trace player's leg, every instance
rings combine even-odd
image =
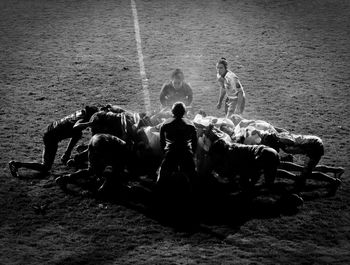
[[[331,184],[340,183],[340,180],[334,177],[332,177],[322,172],[317,171],[313,171],[311,175],[310,174],[310,178],[317,180],[324,181],[325,181]]]
[[[57,152],[58,144],[57,142],[44,142],[45,144],[42,157],[42,163],[36,162],[25,162],[11,161],[9,162],[9,166],[11,174],[15,177],[19,177],[18,169],[21,168],[25,168],[37,171],[44,173],[47,173],[51,168],[53,164],[56,153]]]
[[[14,177],[19,177],[18,169],[21,168],[25,168],[41,172],[45,173],[49,171],[48,170],[47,166],[42,163],[36,162],[20,162],[12,160],[12,161],[9,162],[9,166],[11,174]]]
[[[335,178],[340,178],[340,177],[344,172],[344,168],[342,167],[337,167],[322,165],[319,165],[315,166],[313,171],[315,171],[323,173],[333,173]],[[289,171],[302,172],[304,167],[295,163],[290,162],[286,161],[281,161],[280,165],[280,169],[283,169]]]
[[[295,163],[287,161],[281,161],[280,164],[279,168],[287,171],[300,172],[302,172],[304,167]]]
[[[344,168],[342,167],[336,167],[324,165],[317,165],[314,170],[315,171],[316,171],[324,173],[333,173],[335,178],[337,178],[339,179],[344,172]]]
[[[242,96],[238,95],[237,101],[234,111],[235,114],[240,114],[240,116],[243,112],[245,108],[245,104],[246,100],[244,93]]]
[[[297,175],[290,172],[284,169],[282,169],[278,168],[277,171],[277,176],[280,178],[294,180],[294,181],[298,179]]]
[[[277,169],[279,165],[280,162],[278,154],[276,150],[272,148],[268,147],[267,147],[262,150],[262,151],[260,155],[258,156],[257,160],[259,167],[263,170],[265,181],[266,186],[271,188],[273,184],[277,175]]]
[[[108,163],[102,165],[103,161],[100,161],[99,164],[100,168],[94,169],[97,176],[102,178],[103,182],[98,189],[98,192],[102,193],[108,191],[115,192],[121,187],[122,183],[127,181],[129,175],[125,172],[127,160],[128,160],[124,151],[124,146],[115,146],[113,152],[107,152],[110,156],[110,161],[106,161],[106,159],[103,160]]]
[[[312,172],[318,164],[324,154],[324,147],[322,141],[319,137],[315,136],[303,136],[301,139],[300,147],[303,151],[303,152],[306,156],[305,162],[304,163],[304,167],[302,171],[302,175],[306,177],[308,177]]]
[[[70,159],[67,161],[67,165],[70,166],[80,165],[86,163],[88,160],[88,149],[85,150],[75,155]]]
[[[199,181],[198,176],[196,170],[196,166],[194,158],[192,152],[187,152],[183,155],[183,159],[181,159],[181,163],[180,166],[181,168],[185,173],[187,175],[192,192],[196,192],[197,189],[199,185]]]
[[[89,169],[81,169],[71,174],[61,176],[56,178],[55,180],[56,184],[60,186],[61,188],[65,190],[67,186],[68,183],[72,183],[72,184],[76,183],[78,179],[82,179],[88,177],[90,174],[91,173]]]
[[[229,98],[226,98],[224,104],[224,112],[226,116],[228,116],[229,102]]]
[[[235,111],[237,105],[238,99],[236,98],[227,98],[225,102],[225,111],[226,117],[229,117],[236,112]]]

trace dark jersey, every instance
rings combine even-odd
[[[162,149],[166,152],[171,151],[178,152],[189,151],[194,153],[196,149],[197,145],[197,138],[196,129],[193,123],[187,119],[184,118],[180,119],[171,118],[164,122],[165,123],[161,126],[160,133],[160,144]]]
[[[176,90],[171,82],[164,84],[161,90],[160,95],[160,101],[163,107],[167,107],[165,106],[171,107],[174,103],[179,101],[183,102],[187,106],[191,104],[193,99],[193,93],[191,88],[187,83],[183,82],[181,88],[177,89]]]
[[[60,141],[67,138],[70,138],[79,133],[75,130],[73,128],[76,122],[82,119],[84,123],[88,118],[85,112],[85,110],[79,110],[74,113],[59,120],[52,122],[47,128],[47,130],[46,135],[50,135],[50,138],[54,138],[58,141]]]
[[[251,168],[255,168],[257,165],[257,160],[263,151],[267,147],[263,145],[247,145],[236,143],[230,144],[220,139],[215,141],[210,148],[209,153],[214,159],[214,164],[219,168],[224,169],[237,174],[244,172]]]
[[[96,134],[110,134],[116,136],[120,138],[124,138],[125,130],[125,116],[121,113],[117,113],[101,111],[96,113],[92,116],[90,120],[91,124],[91,130],[93,135]]]

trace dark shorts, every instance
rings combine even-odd
[[[288,137],[292,137],[294,143],[285,145],[282,149],[287,153],[296,154],[302,154],[307,156],[311,159],[312,159],[316,160],[321,158],[324,154],[324,148],[322,140],[319,137],[311,135],[300,135],[288,134]]]
[[[231,155],[229,159],[230,167],[232,171],[239,175],[244,176],[249,176],[256,175],[261,173],[261,171],[275,169],[279,166],[279,157],[277,151],[272,148],[262,145],[249,145],[235,144],[231,150]]]
[[[279,158],[279,156],[276,150],[270,147],[265,146],[261,148],[261,149],[257,155],[256,158],[256,164],[260,169],[269,168],[273,168],[278,166],[280,161]]]
[[[310,137],[310,135],[307,139],[307,142],[302,144],[302,148],[305,150],[305,154],[311,158],[316,159],[317,159],[321,158],[324,154],[324,148],[322,140],[318,137]]]

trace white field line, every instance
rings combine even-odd
[[[138,55],[140,70],[140,72],[142,83],[144,97],[144,101],[145,107],[147,113],[150,113],[151,109],[151,107],[148,80],[146,74],[143,57],[141,41],[139,24],[138,19],[137,10],[135,0],[131,0],[131,5],[134,23],[135,35],[136,42]]]

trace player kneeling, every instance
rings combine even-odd
[[[105,190],[107,186],[112,187],[108,184],[116,184],[117,187],[122,182],[129,152],[127,147],[126,142],[115,136],[107,134],[95,134],[90,140],[88,148],[88,168],[80,170],[74,173],[56,178],[56,183],[65,190],[68,183],[77,183],[77,179],[92,177],[96,180],[102,178],[103,182],[97,190],[101,191]],[[106,176],[105,171],[107,167],[111,168],[112,172]]]
[[[220,139],[213,143],[209,151],[215,171],[220,174],[228,176],[228,178],[232,178],[232,176],[240,176],[240,182],[243,188],[248,188],[255,185],[259,179],[261,173],[263,174],[266,187],[270,189],[272,186],[275,180],[279,163],[279,157],[277,152],[272,148],[262,145],[252,145],[250,146],[236,143],[230,144]]]

